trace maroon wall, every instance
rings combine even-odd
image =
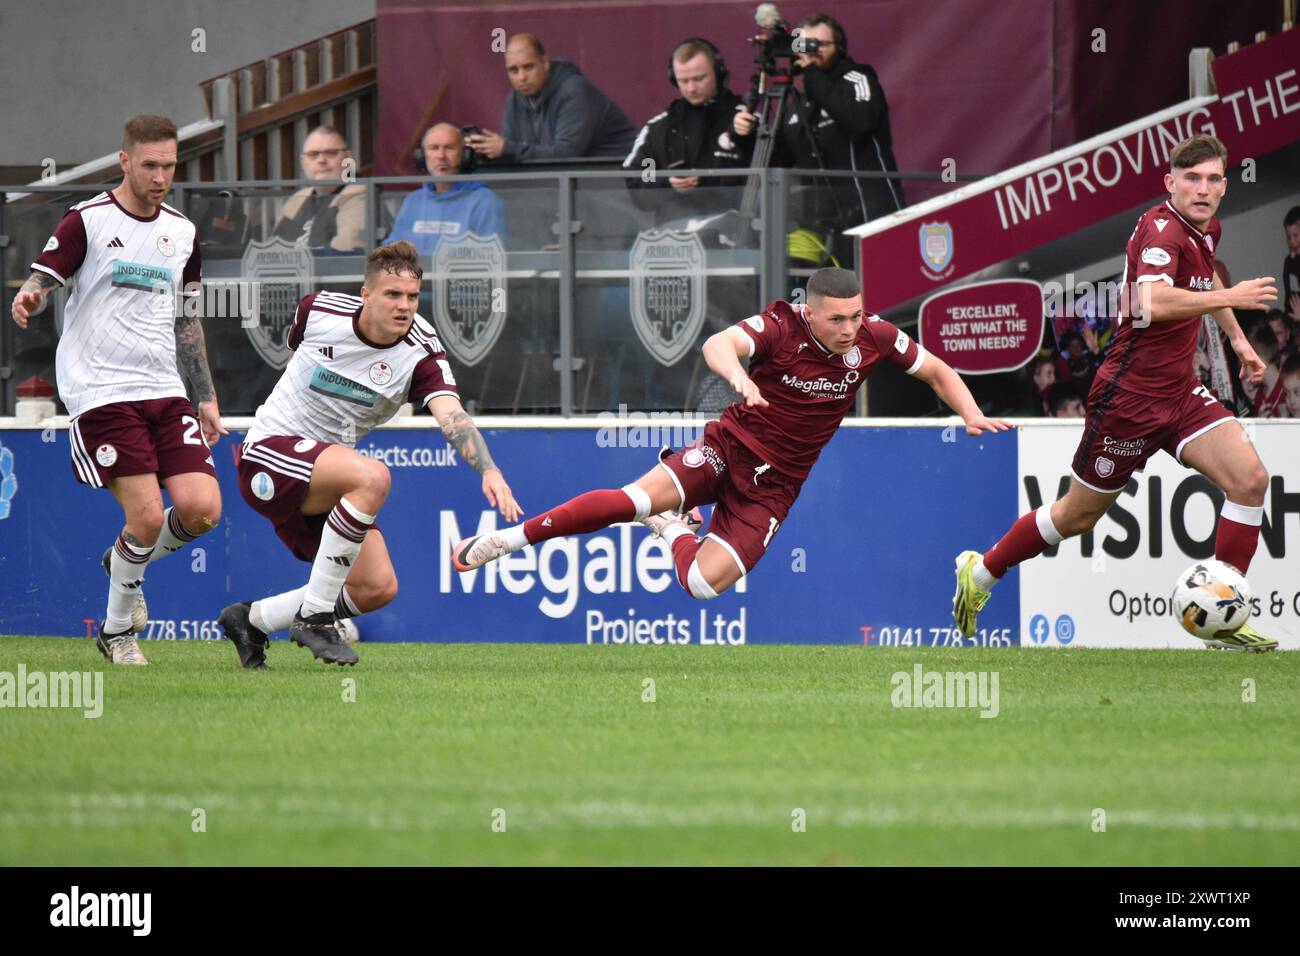
[[[1104,0],[1076,0],[1058,3],[1056,34],[1057,87],[1052,140],[1054,149],[1070,145],[1188,98],[1188,53],[1195,47],[1206,47],[1223,56],[1229,42],[1251,43],[1257,31],[1276,32],[1280,29],[1280,0],[1234,0],[1233,4],[1183,0],[1141,0],[1140,5]],[[1103,55],[1092,51],[1094,29],[1105,29],[1106,51]],[[1140,9],[1141,17],[1136,19],[1133,10]]]
[[[408,158],[427,115],[499,129],[502,104],[509,87],[500,54],[491,52],[492,29],[538,34],[551,56],[572,60],[639,124],[663,109],[676,93],[667,82],[667,58],[674,44],[688,35],[704,35],[719,47],[731,71],[730,87],[743,96],[753,70],[754,2],[715,2],[705,6],[693,0],[662,0],[636,5],[601,2],[458,4],[427,0],[378,0],[380,120],[377,162],[381,173],[414,172]],[[947,0],[943,17],[922,16],[910,0],[858,0],[829,7],[845,26],[852,55],[877,69],[890,104],[896,154],[902,169],[939,171],[943,158],[954,157],[960,170],[985,171],[1001,167],[1009,158],[1028,158],[1047,150],[1051,99],[1050,18],[1042,14],[1045,0]],[[996,58],[997,69],[991,68],[989,44],[971,43],[971,22],[988,38],[1016,36],[1017,55]],[[817,7],[781,3],[781,13],[792,22]],[[992,104],[1002,104],[995,131],[989,128]]]
[[[1001,170],[1187,98],[1187,53],[1192,46],[1209,46],[1221,53],[1230,39],[1249,41],[1257,29],[1276,29],[1280,5],[1276,0],[1237,0],[1232,4],[1163,0],[1116,4],[1109,0],[843,0],[823,6],[844,24],[853,56],[877,69],[890,103],[896,155],[902,170],[939,171],[945,158],[956,159],[958,173]],[[704,35],[719,46],[732,72],[730,86],[743,95],[752,71],[753,2],[659,0],[638,4],[581,0],[546,5],[538,0],[508,0],[487,4],[430,0],[377,0],[380,115],[377,166],[381,174],[414,173],[408,157],[428,119],[445,118],[498,130],[503,99],[509,90],[501,55],[492,51],[493,30],[536,32],[553,57],[571,59],[639,124],[664,108],[674,94],[666,79],[666,60],[673,45],[687,35]],[[781,3],[781,12],[791,23],[820,6]],[[1093,28],[1107,30],[1107,53],[1091,53]]]

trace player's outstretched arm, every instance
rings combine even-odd
[[[1266,310],[1277,300],[1276,279],[1266,277],[1242,281],[1229,289],[1223,287],[1216,275],[1211,291],[1196,291],[1175,288],[1163,281],[1146,281],[1139,283],[1137,294],[1140,315],[1149,317],[1151,322],[1174,321],[1227,309]]]
[[[1223,331],[1240,362],[1239,378],[1254,385],[1262,382],[1266,366],[1250,344],[1231,309],[1226,308],[1216,310],[1211,313],[1214,319]],[[1225,287],[1216,272],[1212,280],[1212,290],[1217,293],[1225,292]]]
[[[967,433],[972,436],[981,434],[1008,430],[1014,427],[1012,423],[999,419],[989,419],[982,413],[965,383],[955,371],[942,360],[927,352],[921,366],[915,373],[915,377],[929,384],[939,398],[959,415],[965,423]]]
[[[482,489],[487,501],[509,522],[516,523],[524,515],[501,471],[490,455],[485,440],[457,398],[449,395],[438,395],[428,401],[429,410],[439,424],[446,440],[464,460],[483,476]]]
[[[40,270],[33,270],[30,276],[23,284],[12,302],[11,313],[14,320],[21,328],[26,329],[29,318],[40,313],[44,308],[48,300],[47,292],[59,286],[58,281],[52,276]]]
[[[764,407],[769,404],[749,376],[739,360],[750,355],[753,344],[746,333],[733,326],[712,335],[703,345],[702,353],[709,368],[729,383],[734,390],[742,396],[746,406],[757,406]]]
[[[180,374],[190,385],[195,396],[204,437],[209,445],[216,444],[220,436],[229,434],[228,430],[222,425],[219,408],[206,353],[205,339],[200,318],[193,315],[181,315],[176,318],[175,329],[177,363]]]

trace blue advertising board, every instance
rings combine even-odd
[[[594,534],[546,542],[463,576],[451,570],[448,552],[459,537],[495,527],[500,517],[485,504],[479,476],[453,453],[435,428],[391,427],[370,434],[358,449],[389,464],[393,480],[390,498],[378,518],[398,573],[400,592],[393,604],[357,621],[365,641],[695,644],[806,643],[1010,645],[1018,643],[1019,582],[1010,576],[981,619],[982,633],[964,641],[953,631],[950,610],[954,556],[964,548],[987,548],[1017,515],[1017,454],[1015,434],[970,438],[959,429],[939,427],[844,427],[826,449],[760,565],[731,592],[709,602],[694,601],[676,583],[669,551],[640,524],[620,525]],[[121,528],[121,512],[108,493],[76,484],[70,467],[66,429],[0,430],[12,483],[8,516],[0,521],[0,634],[87,635],[104,612],[106,581],[99,559]],[[190,639],[219,637],[215,621],[224,605],[292,589],[305,583],[310,566],[295,559],[238,493],[232,449],[243,433],[237,432],[214,448],[225,509],[218,529],[148,569],[149,638]],[[658,439],[593,426],[485,428],[490,448],[529,515],[592,488],[621,487],[655,465]]]

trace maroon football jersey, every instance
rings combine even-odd
[[[875,365],[888,360],[912,375],[920,368],[925,354],[917,342],[889,322],[872,315],[865,316],[853,346],[844,356],[831,353],[814,336],[806,318],[806,307],[778,300],[767,306],[763,312],[736,324],[753,342],[748,373],[770,406],[747,408],[742,401],[728,406],[719,425],[763,460],[787,476],[804,479],[823,448],[852,409],[857,391]]]
[[[1190,379],[1193,387],[1197,384],[1192,364],[1201,317],[1136,325],[1127,307],[1119,317],[1117,330],[1097,378],[1142,395],[1161,398],[1184,393]],[[1208,292],[1212,287],[1214,258],[1221,232],[1217,217],[1211,220],[1207,232],[1200,231],[1177,212],[1168,200],[1144,212],[1127,245],[1124,284],[1130,297],[1136,297],[1139,282],[1164,281],[1177,289]]]

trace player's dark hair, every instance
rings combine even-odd
[[[1267,364],[1278,351],[1277,340],[1266,319],[1253,327],[1247,335],[1248,341],[1262,360]]]
[[[1054,352],[1046,354],[1038,354],[1033,358],[1029,364],[1029,374],[1031,379],[1036,375],[1039,368],[1043,366],[1051,367],[1055,371],[1057,364],[1056,354]]]
[[[1285,215],[1283,224],[1285,228],[1295,225],[1300,224],[1300,205],[1291,208]]]
[[[1300,352],[1291,352],[1282,363],[1280,369],[1280,377],[1285,378],[1296,376],[1300,376]]]
[[[368,286],[382,273],[400,275],[408,273],[418,280],[422,280],[423,273],[417,248],[407,240],[399,240],[379,247],[367,256],[364,273],[364,282]]]
[[[122,151],[129,151],[132,146],[141,143],[152,143],[178,139],[176,126],[168,117],[155,115],[138,115],[127,118],[124,127]]]
[[[1190,168],[1210,160],[1217,159],[1222,162],[1226,172],[1228,157],[1227,150],[1223,143],[1213,135],[1202,134],[1186,139],[1175,147],[1170,156],[1170,169],[1181,169]]]
[[[518,33],[508,39],[507,47],[517,41],[526,43],[538,57],[542,57],[546,56],[546,52],[540,40],[534,35],[530,33]]]
[[[861,294],[861,284],[854,272],[840,268],[831,267],[821,269],[813,273],[808,282],[806,289],[808,297],[847,299]]]
[[[1068,383],[1058,383],[1052,386],[1049,392],[1049,406],[1053,416],[1054,416],[1069,403],[1075,399],[1083,403],[1084,397],[1080,390],[1073,385]]]
[[[847,56],[847,39],[843,27],[833,16],[823,13],[811,13],[803,18],[799,24],[800,28],[823,25],[829,26],[832,31],[833,39],[836,46],[836,58]]]

